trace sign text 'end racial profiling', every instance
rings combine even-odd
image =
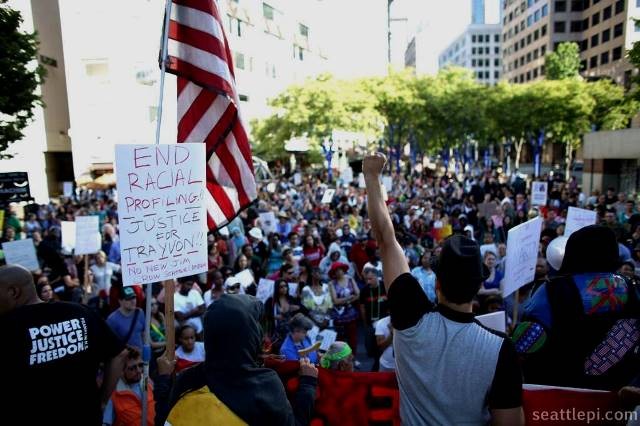
[[[117,145],[116,150],[116,168],[118,191],[118,208],[124,285],[154,282],[201,273],[207,270],[207,238],[205,200],[205,157],[204,144],[181,144],[177,145]]]

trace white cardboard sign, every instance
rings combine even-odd
[[[72,221],[61,221],[62,248],[69,252],[70,252],[75,248],[76,242],[76,223]]]
[[[321,201],[322,204],[330,204],[333,199],[336,190],[331,188],[327,188],[324,193],[323,197]]]
[[[524,285],[534,280],[535,269],[537,258],[539,241],[542,228],[542,217],[537,217],[528,221],[509,230],[508,235],[508,239],[503,292],[503,297],[506,297]]]
[[[540,205],[538,206],[546,205],[547,201],[547,194],[548,182],[542,182],[534,181],[532,184],[532,205]]]
[[[596,224],[597,218],[597,212],[595,211],[573,207],[569,207],[565,227],[564,236],[568,237],[574,232],[586,226]]]
[[[94,215],[95,216],[79,216],[75,218],[75,249],[74,254],[78,255],[93,254],[97,253],[101,248],[101,236],[99,230],[99,217]]]
[[[386,190],[387,194],[388,194],[392,191],[393,181],[391,176],[383,176],[382,179],[382,184]]]
[[[118,211],[120,226],[120,243],[123,281],[124,285],[142,284],[177,278],[206,272],[208,267],[207,252],[205,146],[202,142],[167,145],[116,145],[116,172],[118,196]]]
[[[275,282],[272,280],[266,279],[262,278],[264,279],[260,279],[257,288],[256,296],[262,303],[266,303],[269,298],[273,296],[274,286]]]
[[[353,173],[353,169],[350,167],[348,167],[343,170],[341,174],[341,178],[344,184],[348,184],[347,185],[352,183],[354,179]]]
[[[34,244],[31,238],[8,242],[2,244],[2,249],[4,253],[6,264],[12,264],[19,265],[31,271],[35,271],[39,269],[39,264],[37,258]]]
[[[259,214],[260,226],[265,236],[269,235],[276,232],[276,218],[274,212],[268,212]]]
[[[498,312],[487,313],[489,314],[480,315],[475,317],[481,324],[488,328],[504,333],[506,332],[506,320],[504,311],[496,311]]]
[[[73,182],[70,182],[67,181],[63,182],[63,196],[68,198],[72,197],[73,193]]]
[[[298,283],[288,283],[288,294],[292,297],[296,297],[297,295]]]

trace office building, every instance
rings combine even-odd
[[[472,0],[472,24],[485,24],[485,0]]]
[[[634,41],[640,40],[640,27],[634,24],[630,17],[640,16],[640,0],[557,0],[553,1],[541,0],[505,0],[503,4],[503,24],[502,37],[504,78],[511,82],[521,83],[542,78],[545,73],[544,60],[546,54],[552,51],[562,42],[575,42],[579,44],[581,53],[581,74],[589,78],[609,77],[621,84],[629,85],[632,68],[625,58],[625,51],[630,48]]]
[[[502,30],[500,24],[472,24],[467,27],[464,33],[452,42],[440,55],[438,61],[439,69],[449,66],[457,66],[471,69],[474,73],[478,82],[486,84],[495,84],[501,79],[501,46],[500,39]]]

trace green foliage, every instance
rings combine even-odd
[[[634,42],[632,47],[627,53],[629,61],[635,69],[637,73],[633,78],[633,82],[636,86],[630,95],[638,101],[640,101],[640,41]],[[640,21],[640,20],[634,20],[636,26]]]
[[[22,21],[20,13],[6,6],[6,0],[0,0],[0,158],[10,157],[5,153],[10,144],[21,139],[23,135],[22,131],[28,124],[33,115],[33,107],[41,103],[41,98],[36,92],[37,86],[43,82],[44,70],[41,66],[32,66],[33,62],[36,58],[38,45],[36,34],[29,34],[20,32],[19,27]]]
[[[554,52],[547,54],[545,60],[546,78],[549,80],[558,80],[576,77],[579,75],[580,65],[580,52],[578,44],[573,42],[565,42],[560,44]]]

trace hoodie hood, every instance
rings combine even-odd
[[[335,242],[329,246],[328,255],[328,257],[330,257],[332,253],[337,252],[341,254],[341,249],[339,244]]]
[[[575,274],[593,272],[612,272],[616,270],[618,261],[618,246],[614,232],[610,229],[606,227],[598,225],[592,225],[580,229],[571,234],[566,244],[564,258],[559,272],[562,274]]]
[[[211,304],[205,315],[204,324],[204,342],[206,354],[205,364],[207,372],[257,368],[257,361],[262,342],[263,333],[259,322],[263,312],[262,305],[258,299],[247,295],[230,295],[224,294],[216,303]]]

